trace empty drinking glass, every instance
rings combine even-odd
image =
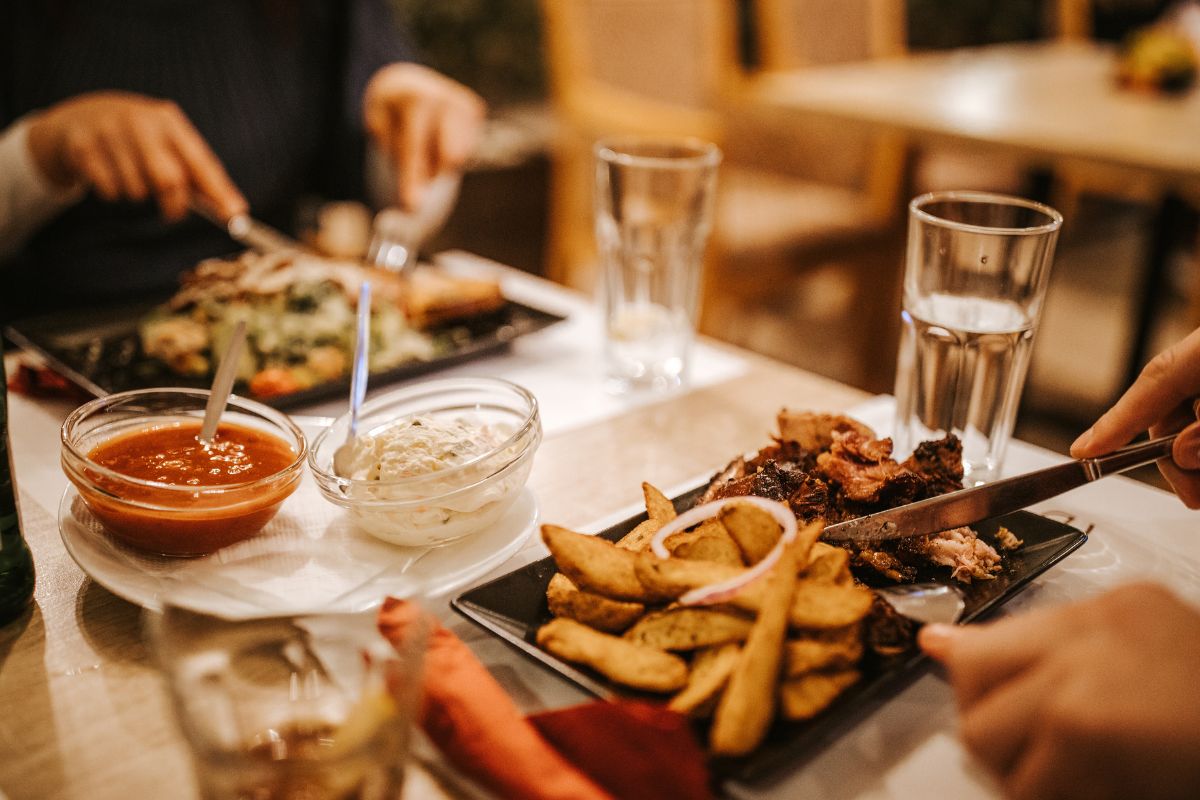
[[[684,381],[693,336],[701,281],[703,254],[712,223],[716,173],[722,154],[714,144],[691,138],[622,137],[600,141],[596,146],[596,234],[601,256],[606,315],[606,363],[608,376],[616,388],[671,388]]]
[[[920,441],[953,433],[963,441],[965,485],[975,485],[997,477],[1013,426],[1040,315],[1062,216],[1049,206],[1018,198],[978,192],[938,192],[919,196],[910,203],[909,230],[903,295],[902,332],[895,391],[897,404],[895,439],[897,455],[904,456]]]
[[[412,628],[394,648],[377,630],[375,611],[353,614],[316,614],[231,620],[166,604],[162,614],[148,619],[156,655],[170,688],[180,726],[192,750],[202,795],[207,800],[392,800],[400,796],[409,736],[420,685],[420,668],[425,640],[423,622]]]

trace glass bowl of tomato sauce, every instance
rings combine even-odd
[[[210,392],[202,389],[162,388],[122,392],[89,402],[73,411],[61,428],[61,465],[85,504],[112,537],[141,551],[174,556],[201,556],[258,534],[301,481],[308,448],[304,432],[285,415],[260,403],[231,395],[212,442],[201,443],[198,436]]]

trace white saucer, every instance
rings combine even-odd
[[[431,597],[450,593],[492,570],[519,550],[537,526],[538,508],[533,492],[526,487],[508,513],[491,528],[473,536],[436,548],[404,548],[388,544],[358,530],[345,512],[322,499],[309,476],[259,536],[198,559],[148,555],[129,548],[108,536],[72,486],[65,491],[58,512],[60,534],[67,551],[84,572],[109,591],[141,607],[158,611],[164,597],[193,609],[223,616],[236,616],[323,611],[362,611],[378,605],[386,595]]]

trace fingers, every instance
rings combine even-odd
[[[1077,458],[1093,457],[1107,453],[1129,442],[1134,436],[1156,424],[1182,403],[1195,396],[1200,389],[1200,328],[1152,360],[1133,384],[1110,410],[1103,415],[1090,430],[1084,433],[1071,447],[1071,455]]]
[[[398,172],[397,181],[400,202],[412,211],[419,206],[429,182],[441,172],[460,170],[474,152],[487,108],[480,97],[464,86],[427,68],[412,64],[392,64],[379,70],[368,84],[364,108],[364,122],[381,149],[393,158]]]
[[[960,725],[961,736],[972,753],[993,772],[1000,775],[1008,774],[1027,748],[1046,700],[1053,693],[1056,681],[1048,670],[1035,668],[1019,674],[1011,680],[1001,683],[978,699],[973,705],[962,710]]]
[[[187,118],[176,109],[170,122],[171,141],[185,168],[195,191],[212,205],[215,211],[225,219],[246,211],[248,207],[246,200],[230,178],[219,160]]]
[[[159,130],[142,128],[138,133],[140,158],[164,218],[174,220],[182,218],[187,212],[191,194],[188,175],[165,134]]]
[[[136,202],[140,202],[146,198],[148,190],[136,152],[129,139],[119,131],[108,131],[99,136],[97,143],[103,155],[107,160],[119,182],[120,194]]]
[[[78,178],[91,185],[97,193],[106,201],[116,201],[121,195],[120,181],[115,169],[96,138],[81,132],[69,136],[65,145],[67,152],[65,160],[70,169]]]
[[[400,201],[410,210],[415,210],[419,205],[425,189],[433,173],[434,161],[434,108],[426,104],[416,103],[396,110],[403,116],[395,123],[396,138],[393,151],[398,169],[398,185]]]
[[[1200,422],[1194,422],[1180,431],[1172,449],[1172,461],[1163,460],[1158,463],[1159,469],[1163,476],[1171,485],[1177,495],[1189,508],[1200,509]],[[1179,430],[1179,425],[1168,423],[1162,426],[1154,426],[1150,432],[1152,436],[1161,436]]]
[[[96,92],[65,101],[39,117],[36,140],[31,146],[43,171],[63,183],[82,181],[92,186],[98,196],[107,201],[128,200],[139,202],[153,194],[167,220],[179,219],[186,214],[193,197],[201,197],[225,217],[245,210],[246,202],[218,160],[183,112],[174,104],[126,92]]]
[[[967,627],[959,626],[929,625],[921,631],[918,641],[927,654],[945,666],[960,708],[966,708],[974,704],[993,687],[1017,674],[1039,659],[1053,644],[1063,625],[1057,611],[1048,609],[985,625]]]

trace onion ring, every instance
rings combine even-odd
[[[660,560],[670,557],[664,542],[669,536],[717,516],[724,507],[734,502],[749,503],[767,512],[781,525],[782,534],[776,546],[756,564],[738,576],[689,591],[679,598],[681,605],[701,605],[725,602],[746,586],[766,573],[780,557],[784,547],[795,540],[798,528],[795,516],[789,507],[783,503],[754,496],[738,496],[711,502],[691,509],[672,520],[657,531],[650,543],[650,549]]]

